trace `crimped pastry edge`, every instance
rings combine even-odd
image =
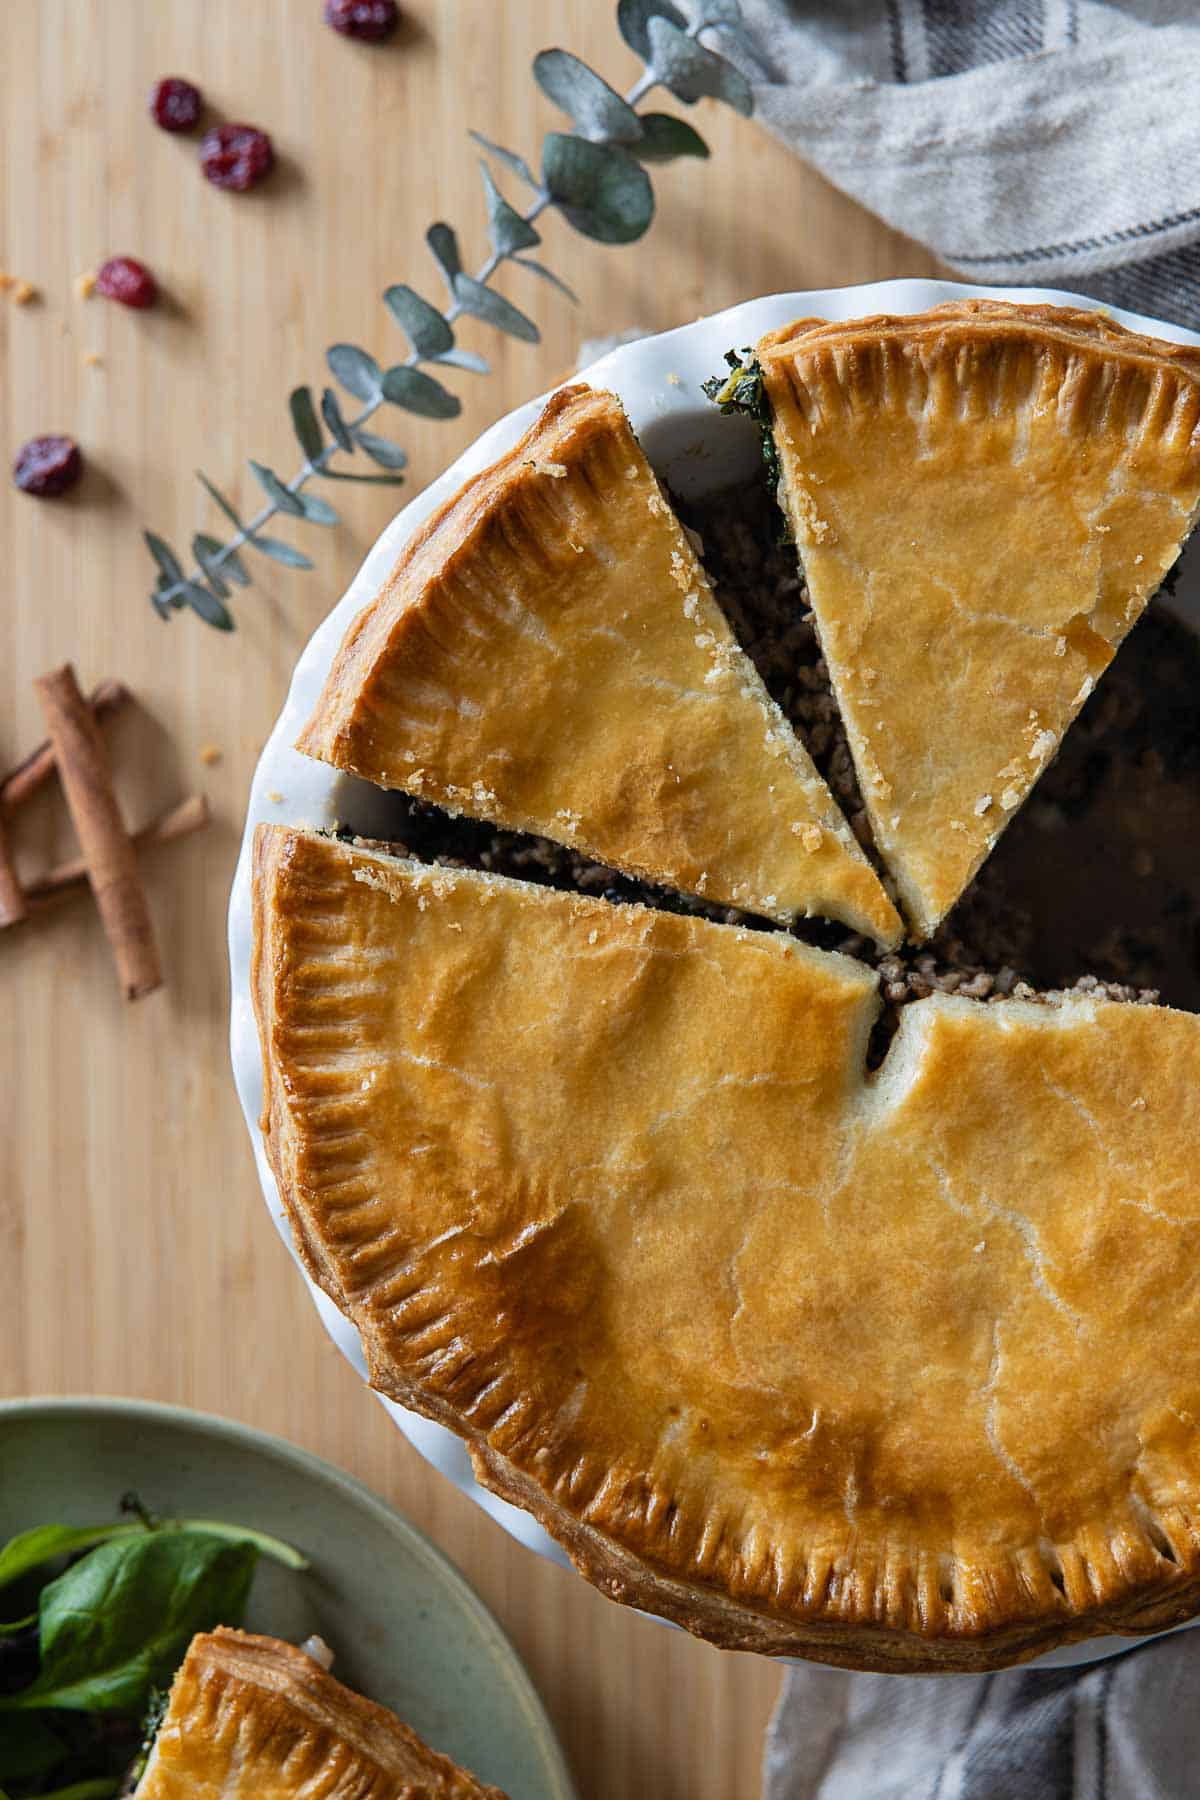
[[[529,1513],[560,1544],[581,1574],[608,1597],[661,1617],[722,1648],[812,1660],[843,1668],[884,1673],[980,1673],[1018,1665],[1054,1649],[1107,1634],[1145,1636],[1185,1623],[1200,1610],[1200,1534],[1192,1530],[1183,1561],[1160,1556],[1154,1580],[1138,1582],[1124,1576],[1124,1590],[1114,1599],[1071,1611],[1064,1595],[1062,1612],[992,1627],[979,1622],[919,1631],[840,1616],[837,1602],[828,1605],[826,1618],[787,1618],[735,1598],[705,1580],[686,1581],[664,1571],[559,1504],[515,1464],[496,1450],[458,1409],[408,1380],[393,1366],[381,1331],[348,1303],[335,1264],[310,1237],[289,1173],[289,1153],[295,1134],[269,1049],[273,974],[268,925],[270,872],[289,839],[315,835],[289,827],[260,825],[255,834],[253,983],[266,1074],[262,1126],[268,1158],[290,1223],[297,1252],[310,1276],[358,1329],[371,1387],[390,1400],[453,1431],[466,1444],[480,1484]],[[508,879],[472,872],[483,882]]]

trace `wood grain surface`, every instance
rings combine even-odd
[[[122,1001],[100,920],[86,895],[0,934],[3,1106],[0,1144],[0,1394],[125,1393],[197,1406],[277,1432],[347,1468],[391,1500],[448,1551],[510,1631],[550,1706],[587,1799],[737,1800],[757,1794],[762,1735],[780,1675],[768,1662],[721,1653],[608,1603],[577,1578],[526,1553],[417,1458],[328,1342],[261,1200],[228,1066],[225,906],[249,779],[297,654],[398,502],[391,490],[337,488],[343,526],[283,528],[318,559],[316,574],[260,566],[258,585],[237,601],[238,633],[222,637],[183,614],[164,626],[149,609],[144,524],[179,542],[220,524],[191,476],[197,465],[253,506],[246,456],[294,468],[285,396],[297,381],[321,381],[325,345],[346,338],[396,356],[401,341],[378,296],[390,280],[438,291],[421,236],[434,218],[455,222],[473,264],[485,249],[471,126],[530,154],[554,116],[529,79],[531,56],[550,43],[568,46],[624,87],[636,71],[606,0],[409,0],[401,39],[376,51],[334,37],[311,0],[4,0],[0,267],[39,289],[28,307],[0,296],[0,447],[8,460],[28,435],[67,430],[82,440],[91,472],[72,499],[37,503],[0,481],[5,633],[0,763],[10,767],[43,735],[33,677],[70,659],[84,687],[119,675],[140,703],[104,727],[126,822],[132,829],[194,790],[208,794],[215,820],[206,831],[143,856],[167,986],[134,1006]],[[417,489],[497,416],[568,371],[582,337],[635,325],[661,329],[762,292],[937,272],[932,260],[835,193],[753,123],[706,103],[691,114],[712,145],[712,160],[657,170],[658,219],[639,247],[604,249],[547,220],[547,258],[582,295],[578,311],[519,271],[500,284],[541,323],[541,346],[515,345],[467,321],[459,339],[495,359],[491,379],[455,375],[465,409],[450,425],[397,418]],[[217,192],[200,178],[195,141],[159,133],[146,117],[146,90],[164,72],[194,77],[218,114],[271,130],[282,164],[269,185],[244,198]],[[165,303],[143,315],[76,292],[76,277],[118,251],[145,258],[161,278]],[[29,874],[75,852],[64,805],[52,784],[11,827],[19,869]]]

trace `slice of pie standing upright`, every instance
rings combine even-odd
[[[579,385],[558,391],[514,451],[469,482],[416,533],[381,593],[351,625],[299,748],[373,782],[501,826],[556,839],[632,875],[789,924],[809,914],[836,919],[889,945],[901,935],[898,916],[816,768],[730,631],[693,550],[614,396]]]
[[[918,937],[932,935],[1058,748],[1062,736],[1180,551],[1200,504],[1200,351],[1135,335],[1097,313],[968,299],[917,316],[884,316],[837,324],[805,319],[770,335],[757,347],[781,469],[780,497],[797,541],[824,651],[876,842]]]

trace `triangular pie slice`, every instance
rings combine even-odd
[[[426,1745],[391,1712],[345,1687],[304,1651],[277,1639],[221,1628],[194,1638],[173,1684],[166,1713],[134,1795],[136,1800],[506,1800],[497,1788],[486,1786]]]
[[[266,1075],[265,1140],[301,1253],[316,1279],[359,1328],[375,1387],[463,1434],[483,1482],[538,1516],[604,1592],[674,1619],[720,1644],[894,1670],[988,1669],[1082,1636],[1165,1627],[1200,1609],[1200,1287],[1191,1274],[1200,1219],[1200,1017],[1078,996],[1056,1005],[937,996],[909,1005],[880,1072],[867,1074],[866,1045],[878,1004],[870,970],[794,939],[413,862],[315,834],[261,827],[256,850],[256,996]]]
[[[472,480],[416,533],[378,598],[352,624],[299,748],[340,768],[499,825],[556,839],[628,873],[787,923],[811,913],[834,918],[889,944],[900,936],[900,920],[810,758],[731,634],[691,546],[613,395],[578,386],[555,393],[534,427],[508,456]]]
[[[872,318],[840,324],[803,320],[764,339],[757,348],[781,467],[779,496],[795,533],[828,667],[874,834],[917,936],[929,936],[963,890],[1059,746],[1060,739],[1189,536],[1200,500],[1200,351],[1133,335],[1093,312],[967,300],[917,316]]]

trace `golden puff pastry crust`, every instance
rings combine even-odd
[[[1200,506],[1200,352],[1136,335],[1092,311],[966,300],[913,316],[883,316],[841,323],[805,319],[769,335],[758,348],[782,470],[780,494],[797,539],[826,658],[877,844],[917,937],[928,937],[962,892],[1059,746],[1062,736],[1179,552]]]
[[[464,1436],[483,1482],[536,1515],[598,1587],[723,1645],[890,1671],[987,1670],[1099,1632],[1157,1630],[1200,1609],[1200,1181],[1200,1017],[1075,997],[1058,1006],[934,997],[908,1006],[882,1069],[868,1074],[865,1048],[879,1002],[870,970],[788,938],[415,863],[311,833],[261,826],[256,843],[256,1001],[266,1074],[264,1136],[298,1246],[311,1273],[360,1330],[374,1386]]]
[[[628,873],[787,923],[812,913],[838,919],[888,945],[900,938],[900,919],[809,757],[730,631],[689,542],[613,395],[576,385],[557,392],[517,448],[467,485],[417,532],[378,598],[352,624],[298,748],[367,779],[507,827],[555,838]]]
[[[499,1790],[488,1787],[427,1746],[391,1712],[345,1687],[300,1649],[275,1639],[223,1628],[194,1638],[172,1687],[168,1709],[135,1800],[506,1800]]]

